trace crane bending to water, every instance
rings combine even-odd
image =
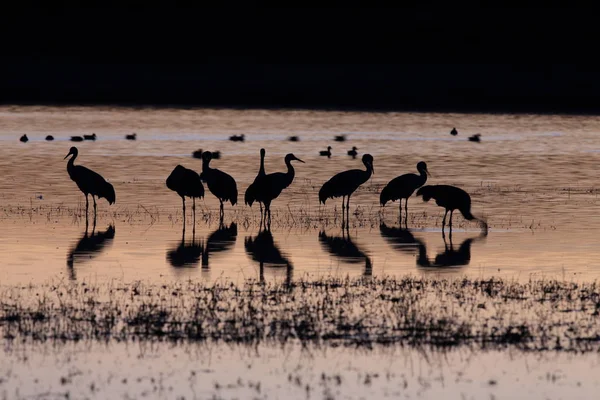
[[[431,176],[428,171],[427,165],[423,160],[417,164],[417,169],[420,173],[419,175],[411,173],[401,175],[391,180],[382,190],[380,196],[380,203],[383,207],[389,201],[399,200],[399,219],[401,222],[402,210],[402,199],[405,199],[405,221],[408,215],[407,208],[408,199],[414,192],[417,189],[425,184],[427,180],[427,175]]]
[[[369,154],[363,154],[362,161],[366,168],[366,170],[355,169],[344,171],[335,175],[325,183],[323,185],[319,192],[319,197],[320,203],[325,204],[326,200],[330,198],[342,197],[342,213],[345,209],[348,214],[350,197],[358,187],[367,181],[374,172],[373,163],[373,157]],[[347,197],[347,201],[344,205],[345,197]]]
[[[465,219],[478,221],[483,231],[487,233],[488,227],[486,221],[482,219],[474,217],[471,212],[471,197],[467,192],[460,188],[448,185],[429,185],[421,187],[415,195],[423,197],[423,201],[427,202],[433,198],[438,206],[445,208],[445,212],[442,224],[442,233],[444,233],[444,228],[448,212],[450,212],[450,218],[449,222],[450,232],[452,231],[452,221],[453,211],[457,209],[461,212]]]
[[[86,219],[89,208],[89,204],[88,195],[91,194],[92,196],[94,208],[94,219],[96,216],[96,201],[94,196],[100,198],[104,198],[112,205],[116,200],[115,191],[113,185],[108,182],[99,174],[83,166],[79,165],[75,166],[74,161],[78,155],[78,149],[75,147],[71,147],[69,153],[63,158],[65,159],[72,155],[67,164],[67,170],[70,177],[77,185],[86,198]]]

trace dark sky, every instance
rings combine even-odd
[[[101,9],[77,13],[27,13],[26,23],[17,30],[3,26],[1,33],[5,38],[0,78],[0,101],[4,103],[53,104],[203,105],[210,106],[336,108],[348,109],[549,112],[600,112],[600,85],[598,64],[594,62],[598,36],[595,14],[584,10],[503,8],[429,10],[424,7],[411,11],[375,9],[346,12],[339,10],[269,10],[255,14],[199,11],[194,9],[158,12],[112,13]]]

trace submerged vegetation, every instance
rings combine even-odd
[[[0,289],[0,333],[5,340],[50,341],[62,342],[87,340],[116,341],[158,340],[163,341],[217,341],[248,344],[297,342],[304,344],[339,346],[370,346],[376,344],[395,344],[419,347],[467,346],[481,349],[511,346],[526,350],[593,351],[600,350],[600,287],[595,283],[582,284],[560,281],[532,281],[525,283],[499,280],[439,279],[407,277],[401,279],[381,278],[299,280],[291,284],[248,281],[240,285],[218,282],[211,284],[190,281],[162,285],[139,283],[59,283],[36,286],[8,287]]]

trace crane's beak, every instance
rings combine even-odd
[[[372,162],[370,163],[373,174],[374,174],[375,170],[374,169],[373,163]]]
[[[294,156],[294,159],[300,162],[305,163],[304,161]]]
[[[64,157],[63,161],[65,159],[66,159],[71,155],[73,154],[70,152]]]
[[[426,174],[430,177],[432,177],[432,176],[428,170],[426,168],[425,170]]]

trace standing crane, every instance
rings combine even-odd
[[[263,185],[264,178],[266,175],[264,165],[264,160],[266,152],[264,148],[260,148],[260,165],[258,173],[253,182],[247,189],[245,193],[245,204],[251,207],[253,203],[257,200],[257,192],[263,190],[260,185]],[[261,220],[262,218],[262,202],[258,201],[261,213]]]
[[[200,177],[207,185],[210,192],[220,200],[220,219],[222,219],[224,214],[224,208],[223,201],[229,201],[234,206],[237,202],[238,191],[236,182],[232,176],[218,169],[210,167],[210,162],[212,158],[212,154],[209,152],[203,152],[202,157],[203,163]]]
[[[259,184],[256,195],[256,200],[264,204],[264,219],[267,220],[267,216],[269,225],[271,221],[271,202],[279,196],[283,190],[290,186],[295,176],[295,170],[291,163],[293,161],[305,162],[298,158],[294,154],[289,153],[285,156],[284,160],[287,167],[287,172],[279,172],[268,174],[261,178]]]
[[[417,164],[417,170],[419,171],[419,175],[412,173],[401,175],[393,179],[385,186],[380,194],[380,203],[383,207],[389,201],[399,200],[399,220],[402,221],[402,199],[405,199],[405,223],[408,215],[407,208],[408,199],[414,192],[417,189],[425,184],[427,180],[427,175],[430,175],[427,168],[427,165],[423,160]]]
[[[65,159],[72,155],[67,164],[67,170],[70,177],[77,185],[86,198],[86,221],[89,208],[89,204],[88,195],[91,194],[92,196],[94,208],[94,221],[96,217],[96,201],[94,196],[101,198],[105,198],[111,205],[116,202],[116,197],[114,187],[99,174],[83,166],[79,165],[75,166],[74,162],[78,155],[78,149],[73,146],[64,158]]]
[[[194,225],[195,223],[195,199],[204,197],[205,190],[201,180],[199,174],[192,170],[179,165],[177,165],[166,180],[166,186],[171,190],[176,192],[181,197],[183,206],[183,223],[185,227],[186,214],[185,197],[190,197],[193,201],[192,210]]]
[[[366,168],[366,170],[355,169],[344,171],[335,175],[325,183],[323,185],[319,192],[319,202],[325,204],[326,200],[330,198],[342,197],[342,213],[345,209],[348,214],[350,197],[358,187],[364,183],[370,178],[374,171],[373,164],[373,157],[369,154],[363,154],[362,161]],[[344,205],[345,199],[346,196],[348,201]]]

